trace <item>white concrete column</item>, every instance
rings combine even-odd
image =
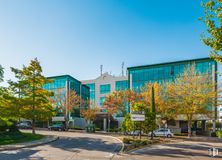
[[[106,131],[107,129],[107,119],[105,117],[103,120],[103,130]]]

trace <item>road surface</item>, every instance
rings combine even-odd
[[[114,138],[113,137],[94,134],[90,134],[70,132],[65,132],[45,131],[37,131],[37,133],[49,135],[56,135],[60,137],[57,141],[47,144],[31,148],[26,148],[17,150],[9,151],[4,151],[0,152],[0,160],[108,160],[113,158],[116,153],[120,150],[122,146],[121,142]]]

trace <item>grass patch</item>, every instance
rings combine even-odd
[[[38,140],[43,138],[45,136],[43,135],[35,134],[35,135],[30,133],[14,132],[3,132],[5,133],[0,133],[0,145],[2,145],[13,144],[26,142]]]

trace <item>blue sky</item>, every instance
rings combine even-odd
[[[17,67],[22,67],[22,64],[27,65],[31,59],[37,57],[41,63],[46,76],[50,76],[64,74],[69,74],[80,80],[96,78],[100,74],[99,66],[103,63],[104,71],[111,72],[116,75],[120,75],[121,71],[121,64],[124,60],[126,67],[180,60],[207,57],[209,52],[209,48],[203,45],[200,39],[200,35],[204,30],[204,25],[198,19],[203,13],[199,0],[171,0],[167,1],[163,0],[67,0],[18,0],[0,0],[0,63],[5,69],[5,79],[12,78],[12,74],[8,71],[10,66]]]

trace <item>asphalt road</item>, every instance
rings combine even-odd
[[[208,142],[184,141],[180,141],[182,142],[177,142],[166,144],[155,145],[140,149],[132,151],[129,154],[117,155],[114,158],[114,160],[222,160],[222,143],[220,142]],[[210,157],[208,153],[208,149],[214,147],[215,147],[219,149],[219,155],[215,157]]]
[[[65,132],[45,131],[37,131],[37,133],[49,135],[57,135],[60,137],[57,141],[47,144],[31,148],[27,148],[11,151],[4,151],[0,152],[0,160],[107,160],[112,159],[117,152],[121,149],[122,145],[118,140],[112,137],[108,136],[99,135],[93,134],[78,133],[70,132]]]

